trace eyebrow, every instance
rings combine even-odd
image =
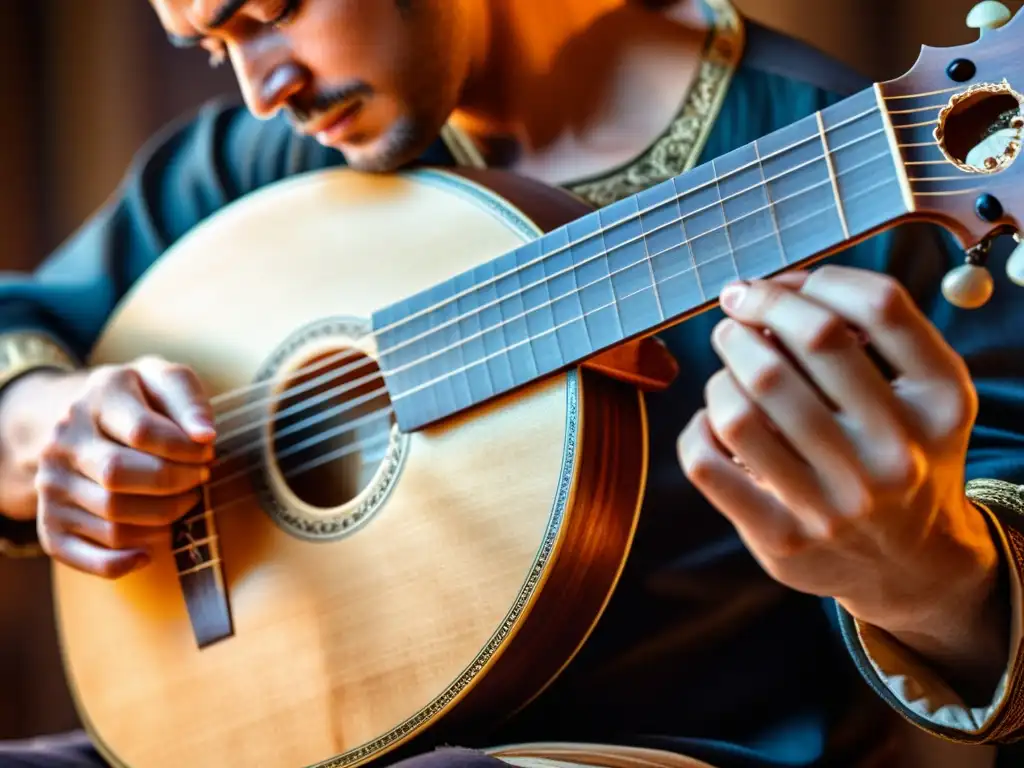
[[[215,12],[212,18],[206,26],[212,30],[223,26],[245,6],[251,0],[225,0]],[[205,35],[200,34],[192,35],[181,35],[173,33],[168,33],[168,39],[173,46],[179,48],[188,48],[193,47],[200,43]]]

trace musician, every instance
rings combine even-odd
[[[1024,684],[1019,673],[1024,506],[1015,489],[1024,481],[1024,360],[1014,339],[1024,321],[1024,303],[1003,280],[988,307],[973,313],[952,308],[938,292],[942,275],[964,259],[950,239],[936,228],[911,226],[872,238],[808,273],[730,288],[717,308],[660,335],[683,374],[649,391],[651,466],[643,515],[622,583],[590,641],[553,687],[503,730],[462,746],[403,757],[416,766],[495,768],[516,760],[485,753],[489,747],[519,741],[564,741],[646,747],[727,766],[912,765],[895,754],[891,737],[908,718],[959,766],[991,765],[995,748],[1024,735]],[[236,71],[245,104],[213,103],[161,133],[139,154],[115,196],[32,275],[6,277],[0,286],[0,329],[5,350],[0,421],[0,503],[11,540],[25,544],[34,534],[46,555],[101,578],[115,579],[146,565],[151,548],[168,545],[167,524],[188,509],[212,453],[213,419],[201,383],[174,362],[151,359],[91,371],[83,361],[121,296],[189,229],[247,192],[303,171],[343,165],[381,173],[414,164],[498,166],[566,188],[597,206],[612,202],[808,115],[869,83],[811,48],[745,20],[724,0],[251,0],[150,0],[173,45],[198,47]],[[83,735],[69,740],[0,750],[3,766],[103,766]]]

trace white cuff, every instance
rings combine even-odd
[[[934,725],[975,735],[986,729],[1008,701],[1008,683],[1014,672],[1022,638],[1022,582],[1014,563],[1014,555],[1003,529],[990,510],[980,503],[976,505],[993,520],[992,530],[997,531],[1008,565],[1012,610],[1010,643],[1006,670],[995,689],[992,701],[983,707],[969,708],[957,694],[933,671],[885,632],[871,625],[855,621],[859,640],[867,658],[879,679],[906,709]]]

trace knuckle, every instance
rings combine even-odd
[[[114,520],[118,515],[120,505],[119,496],[105,489],[97,490],[94,505],[94,509],[99,516],[107,520]]]
[[[863,522],[871,519],[875,513],[877,507],[876,502],[877,494],[859,478],[843,484],[833,501],[835,510],[838,514],[828,517],[835,523],[839,518],[854,522]],[[825,533],[835,533],[833,529]]]
[[[45,443],[40,450],[39,455],[39,462],[40,468],[46,468],[57,464],[62,461],[66,454],[65,446],[56,435]]]
[[[938,391],[935,399],[933,417],[936,421],[941,435],[960,434],[969,430],[976,419],[979,406],[977,392],[971,384],[962,385],[958,383],[944,388]]]
[[[103,365],[93,368],[87,380],[90,389],[101,389],[106,387],[110,382],[115,381],[124,374],[125,369],[123,367],[114,365]]]
[[[46,530],[48,535],[50,529],[54,528],[56,520],[56,508],[53,502],[48,498],[41,498],[38,507],[36,519],[37,527],[37,531]]]
[[[705,486],[713,480],[715,473],[715,456],[708,446],[700,444],[685,446],[680,452],[680,461],[685,476],[696,486]]]
[[[108,548],[115,550],[124,550],[134,546],[130,534],[124,526],[110,523],[104,523],[105,528],[104,535]]]
[[[130,368],[124,366],[120,366],[112,370],[109,379],[109,383],[119,388],[124,388],[137,382],[137,373]]]
[[[810,324],[802,341],[805,351],[812,353],[819,353],[837,350],[849,346],[852,340],[846,321],[838,315],[833,313],[825,313],[815,322]]]
[[[64,475],[51,466],[46,465],[40,467],[36,474],[34,483],[37,494],[42,500],[47,501],[54,498],[62,492],[64,488]]]
[[[116,451],[109,451],[99,459],[97,466],[97,481],[101,487],[108,490],[116,487],[120,484],[125,472],[125,462],[120,453]]]
[[[71,405],[56,421],[40,454],[54,458],[59,455],[64,455],[66,451],[76,443],[79,436],[83,431],[82,426],[88,422],[88,416],[85,412],[86,408],[80,401]]]
[[[752,432],[756,429],[758,416],[754,409],[748,405],[743,405],[733,409],[726,417],[719,419],[715,425],[715,431],[726,444],[741,444],[748,440]]]
[[[750,393],[757,399],[769,397],[777,392],[781,388],[786,377],[786,367],[781,361],[771,361],[758,366],[750,375],[748,386]]]
[[[184,485],[183,480],[183,473],[177,470],[168,463],[158,459],[153,473],[154,485],[170,490],[177,489]]]
[[[885,464],[879,483],[884,491],[904,491],[918,488],[925,481],[926,470],[923,462],[919,460],[917,451],[909,448],[900,453]]]
[[[131,391],[137,387],[138,379],[135,370],[122,366],[106,366],[95,371],[91,378],[87,396],[81,401],[79,410],[81,417],[95,418],[99,411],[106,406],[109,396],[122,392]]]
[[[157,433],[157,427],[155,419],[148,415],[140,415],[128,428],[125,438],[129,446],[137,449],[147,445],[150,445],[155,438]]]
[[[834,545],[840,542],[845,538],[846,532],[850,526],[850,521],[833,515],[821,515],[816,517],[811,525],[812,538],[817,545],[826,547]]]
[[[176,521],[184,515],[188,513],[202,501],[202,496],[197,492],[185,494],[176,498],[173,503],[169,504],[164,512],[160,515],[161,523],[170,524]]]
[[[714,445],[712,445],[711,427],[707,411],[701,410],[693,419],[688,427],[680,436],[677,442],[678,461],[684,474],[691,483],[698,487],[707,487],[714,481],[718,460],[718,456]]]
[[[901,326],[907,318],[910,300],[905,290],[898,282],[891,278],[882,279],[870,302],[870,313],[875,319],[876,324],[885,327]]]
[[[54,423],[53,435],[58,439],[66,440],[73,434],[75,426],[82,412],[82,406],[80,402],[75,402],[64,411]]]
[[[772,540],[771,549],[772,558],[775,563],[774,568],[780,569],[784,567],[783,562],[797,557],[803,553],[807,546],[807,539],[795,530],[790,529],[776,535]]]
[[[109,580],[115,580],[121,577],[125,572],[125,568],[121,560],[114,558],[105,558],[97,564],[93,570],[94,575]]]
[[[167,363],[162,370],[162,375],[171,383],[180,388],[190,389],[195,388],[198,384],[198,379],[192,370],[187,366],[177,363]]]
[[[75,431],[72,421],[63,419],[58,421],[41,452],[41,457],[47,457],[54,458],[58,455],[63,454],[65,448],[70,446],[74,443]]]

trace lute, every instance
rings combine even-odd
[[[148,568],[112,583],[56,565],[54,590],[66,672],[83,721],[111,764],[135,768],[353,766],[372,761],[426,734],[451,733],[513,713],[550,683],[584,643],[614,588],[630,546],[644,490],[647,450],[644,402],[637,387],[588,367],[587,361],[711,308],[724,284],[803,267],[890,227],[922,219],[948,228],[968,253],[964,265],[947,275],[943,290],[954,304],[979,307],[993,290],[982,260],[991,240],[1021,227],[1024,169],[1018,161],[1024,127],[1024,23],[996,3],[982,3],[968,19],[983,35],[964,47],[924,50],[912,69],[686,173],[597,211],[564,192],[506,173],[421,169],[380,177],[337,169],[298,176],[248,195],[195,228],[160,260],[119,305],[94,350],[91,363],[125,362],[152,352],[193,367],[213,394],[219,432],[214,473],[200,504],[174,526],[173,545]],[[1010,258],[1011,277],[1024,284],[1023,255]]]

